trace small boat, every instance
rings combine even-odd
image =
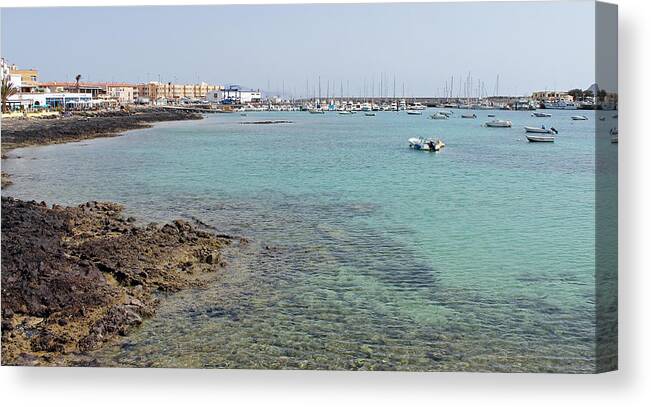
[[[365,113],[365,116],[372,117],[372,116],[376,116],[376,114],[372,112],[369,112]]]
[[[618,143],[618,128],[616,127],[610,130],[611,139],[611,143]]]
[[[447,120],[448,118],[449,117],[445,115],[438,112],[431,115],[430,114],[430,119],[441,120]]]
[[[555,128],[551,127],[552,128],[546,128],[543,126],[539,128],[537,127],[533,127],[525,126],[524,128],[526,133],[532,133],[553,134],[558,134],[558,132]]]
[[[527,133],[526,137],[529,142],[554,142],[555,138],[554,136],[548,136],[528,135]]]
[[[605,118],[607,117],[603,116],[599,118],[600,121],[604,121],[607,119]]]
[[[571,116],[571,119],[574,120],[588,120],[588,117],[587,117],[583,115],[578,115],[574,116]]]
[[[407,113],[409,115],[422,115],[422,111],[418,110],[408,110]]]
[[[618,114],[614,114],[612,117],[612,118],[617,119],[618,118]]]
[[[487,127],[504,128],[508,128],[512,127],[512,122],[509,120],[498,120],[496,119],[485,123],[486,128]]]
[[[338,114],[343,115],[352,115],[352,112],[351,111],[341,110],[343,111],[339,111]]]
[[[533,112],[532,115],[532,117],[552,117],[552,115],[548,113],[540,112]]]
[[[453,115],[453,112],[451,111],[439,111],[436,113],[449,117]]]
[[[477,118],[476,114],[472,113],[474,114],[463,114],[462,113],[461,118],[469,119],[473,119]]]
[[[497,116],[494,114],[489,114],[487,115],[489,118],[493,118]]]
[[[420,102],[415,102],[415,103],[409,106],[409,110],[425,110],[426,108],[426,106],[421,104]]]
[[[422,138],[411,138],[407,141],[409,142],[409,147],[416,150],[431,151],[436,152],[441,150],[445,145],[442,140],[438,139],[435,140],[431,138],[426,139]]]
[[[312,109],[308,111],[310,112],[308,113],[313,114],[325,114],[325,111],[320,109]]]

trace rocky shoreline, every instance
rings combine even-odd
[[[231,242],[230,238],[213,234],[180,220],[164,225],[153,224],[138,226],[133,218],[124,218],[121,205],[113,203],[91,202],[74,207],[48,206],[44,203],[26,202],[8,197],[2,197],[2,365],[35,365],[56,366],[79,365],[85,352],[98,348],[115,337],[126,335],[130,329],[155,312],[159,294],[205,284],[218,276],[223,267],[222,249]]]
[[[16,118],[2,119],[2,153],[3,159],[11,149],[29,146],[62,143],[84,140],[93,138],[118,136],[123,131],[150,127],[155,122],[185,120],[197,120],[203,118],[201,114],[178,109],[171,109],[152,107],[146,108],[134,108],[130,110],[86,112],[78,112],[68,116],[61,116],[54,118],[34,118],[28,119]]]

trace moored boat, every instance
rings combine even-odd
[[[422,138],[408,138],[409,147],[416,150],[431,151],[436,152],[441,150],[445,145],[442,140],[429,138],[428,139]]]
[[[325,111],[320,109],[312,109],[308,111],[310,112],[308,113],[313,114],[325,114]]]
[[[376,116],[376,113],[371,112],[367,112],[366,114],[365,112],[365,116],[372,117],[372,116]]]
[[[430,116],[431,119],[440,120],[447,120],[448,118],[449,117],[445,115],[438,112],[435,113],[431,115]]]
[[[496,119],[485,123],[486,128],[487,127],[502,128],[508,128],[512,127],[512,122],[509,120],[500,120]]]
[[[611,143],[618,143],[618,128],[616,127],[610,130],[611,139]]]
[[[554,142],[555,138],[554,136],[548,136],[530,135],[526,134],[525,136],[529,142]]]
[[[473,113],[474,114],[462,114],[461,117],[467,119],[473,119],[477,118],[477,115]]]
[[[422,115],[422,111],[418,110],[408,110],[407,113],[409,115]]]
[[[532,115],[534,117],[552,117],[552,115],[548,113],[540,112],[533,112]]]
[[[588,120],[588,117],[583,115],[577,115],[575,116],[571,116],[571,119],[574,120]]]
[[[558,134],[558,131],[554,128],[553,127],[549,128],[545,128],[544,126],[540,127],[541,128],[535,127],[525,126],[524,128],[526,133],[532,133],[553,134]]]

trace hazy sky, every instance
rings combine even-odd
[[[321,79],[321,94],[325,96],[328,82],[339,96],[341,85],[355,96],[364,92],[364,82],[369,95],[372,81],[377,95],[381,75],[388,83],[384,91],[393,94],[393,79],[395,74],[397,94],[402,95],[403,82],[408,96],[441,95],[446,81],[454,74],[454,95],[458,94],[460,76],[464,82],[468,74],[483,81],[488,94],[494,93],[496,78],[500,74],[500,94],[529,94],[532,90],[586,88],[594,81],[594,1],[537,2],[340,5],[214,6],[6,9],[1,12],[2,56],[21,67],[39,69],[41,80],[71,81],[78,72],[84,80],[140,82],[159,79],[164,82],[205,82],[223,84],[234,84],[281,92],[283,81],[286,96],[306,94],[306,80],[311,95],[319,75]]]

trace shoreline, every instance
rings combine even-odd
[[[152,127],[152,123],[169,121],[192,120],[202,120],[203,116],[197,113],[174,109],[168,109],[156,107],[147,107],[145,108],[137,108],[127,111],[122,110],[118,111],[76,112],[67,117],[61,116],[53,118],[6,118],[2,119],[1,133],[2,137],[1,146],[2,159],[11,159],[6,155],[17,148],[67,143],[99,138],[120,136],[126,131]],[[3,189],[12,184],[10,179],[11,175],[2,171],[1,185]]]
[[[218,277],[225,265],[222,255],[224,247],[234,241],[232,237],[205,231],[199,223],[194,225],[180,219],[161,225],[154,223],[139,227],[134,217],[124,218],[121,205],[108,202],[92,202],[70,207],[18,200],[2,196],[2,365],[73,366],[94,363],[84,358],[84,353],[101,347],[115,338],[128,335],[130,330],[155,313],[159,303],[158,295],[193,287],[201,287]]]

